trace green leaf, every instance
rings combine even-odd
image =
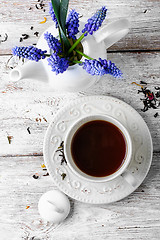
[[[60,0],[51,0],[53,9],[58,22],[59,24],[60,22]]]
[[[68,9],[69,0],[61,0],[60,7],[60,18],[61,26],[65,34],[66,34],[66,21]]]
[[[54,12],[57,19],[60,33],[60,39],[62,40],[62,44],[63,50],[67,52],[67,51],[71,46],[68,39],[67,39],[66,35],[66,31],[64,27],[65,26],[62,26],[60,17],[60,13],[61,11],[61,15],[66,14],[67,14],[67,12],[65,7],[66,5],[68,9],[68,4],[64,3],[63,4],[62,6],[60,0],[51,0]],[[63,0],[64,2],[68,2],[68,0]],[[62,8],[64,10],[59,10]],[[64,23],[63,25],[65,25]],[[66,19],[66,16],[65,17]]]
[[[67,53],[69,48],[71,47],[71,46],[68,39],[67,38],[63,31],[61,27],[60,26],[60,31],[62,40],[63,42],[62,46],[64,51]],[[64,43],[64,47],[63,45]]]

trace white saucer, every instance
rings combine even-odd
[[[112,97],[100,96],[90,96],[86,97],[80,98],[71,103],[59,111],[49,126],[47,130],[44,142],[44,157],[45,163],[50,175],[59,189],[72,198],[87,203],[98,204],[115,202],[131,194],[142,182],[145,178],[151,165],[153,148],[151,136],[148,127],[140,115],[131,106],[120,100]],[[121,176],[107,182],[99,182],[95,183],[78,178],[72,171],[65,162],[61,166],[61,156],[58,155],[61,153],[56,151],[65,137],[68,129],[73,124],[78,120],[92,114],[106,114],[115,118],[125,126],[130,133],[133,143],[133,156],[130,164],[127,169],[136,179],[136,185],[132,186]],[[62,176],[66,176],[63,180]]]

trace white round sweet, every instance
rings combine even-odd
[[[41,216],[44,220],[50,221],[54,223],[59,223],[63,221],[68,215],[70,211],[70,204],[69,200],[65,194],[57,190],[51,190],[42,195],[39,201],[38,205],[38,209]]]

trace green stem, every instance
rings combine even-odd
[[[61,34],[59,26],[58,29],[59,35],[61,46],[62,44],[62,39]]]
[[[84,63],[81,61],[74,60],[71,62],[76,63]]]
[[[81,55],[90,60],[94,60],[94,59],[83,53],[76,49],[75,50],[76,52]]]
[[[82,34],[72,46],[68,51],[68,54],[70,54],[82,40],[84,37],[84,35],[88,32],[86,32]]]
[[[52,55],[50,54],[43,54],[47,57],[50,57]]]

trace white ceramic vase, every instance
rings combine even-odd
[[[17,81],[21,79],[26,79],[39,80],[47,82],[52,90],[64,91],[73,92],[84,90],[88,88],[94,84],[94,83],[100,79],[100,76],[92,76],[89,74],[78,64],[73,65],[68,68],[64,73],[56,75],[51,69],[52,68],[48,64],[47,58],[43,59],[38,62],[30,61],[30,60],[20,67],[12,69],[10,73],[10,77],[11,81]],[[96,59],[100,58],[105,59],[107,58],[107,53],[106,49],[108,48],[127,34],[129,30],[129,21],[126,19],[123,19],[116,21],[102,27],[92,35],[88,35],[82,40],[83,52],[87,55],[91,57]],[[47,53],[51,53],[47,43],[44,37],[44,33],[47,32],[51,33],[54,37],[58,37],[58,30],[53,26],[51,26],[41,35],[39,39],[37,44],[37,48],[39,48],[43,50],[47,50]],[[80,29],[83,29],[84,24],[80,22]],[[84,59],[82,57],[82,62]]]

